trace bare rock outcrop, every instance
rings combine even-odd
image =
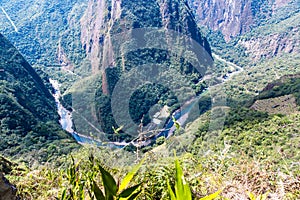
[[[0,200],[15,200],[17,199],[16,192],[16,187],[9,183],[9,182],[4,176],[1,172],[0,174]]]
[[[197,15],[197,21],[201,24],[208,27],[213,30],[222,32],[227,42],[233,37],[243,34],[247,32],[253,27],[257,26],[261,21],[273,15],[274,11],[275,13],[278,8],[285,6],[292,0],[269,0],[265,1],[253,0],[206,0],[202,1],[196,0],[189,0],[190,5],[196,10],[195,12]]]

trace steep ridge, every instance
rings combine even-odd
[[[262,59],[267,59],[288,54],[296,55],[300,53],[299,35],[300,21],[299,19],[300,15],[300,6],[299,1],[293,1],[287,5],[283,7],[277,9],[275,13],[262,25],[252,30],[248,33],[244,34],[241,38],[238,39],[238,43],[246,48],[246,52],[252,60],[256,61]]]
[[[225,37],[228,42],[232,38],[247,32],[253,27],[255,27],[263,23],[273,15],[280,8],[284,7],[294,0],[278,0],[274,1],[248,0],[237,1],[223,0],[218,1],[208,0],[203,1],[193,0],[189,0],[190,5],[194,8],[197,15],[197,19],[199,23],[208,27],[215,31],[221,31]]]
[[[214,49],[222,56],[233,60],[241,65],[256,63],[263,59],[268,59],[292,53],[295,55],[299,53],[299,19],[300,5],[298,0],[259,1],[255,0],[239,1],[205,1],[189,0],[192,6],[199,24],[209,29],[209,34],[210,42]],[[224,36],[225,41],[222,40]]]
[[[111,37],[116,34],[140,28],[147,28],[151,27],[160,28],[164,27],[187,35],[203,46],[208,53],[211,54],[209,45],[205,38],[202,37],[191,12],[187,5],[181,1],[157,1],[153,0],[145,2],[141,1],[114,0],[110,1],[89,1],[88,7],[81,21],[81,41],[91,61],[93,71],[104,70],[108,67],[114,65],[116,62],[114,55]],[[108,88],[103,88],[103,93],[108,94]],[[123,70],[126,64],[123,59],[122,68]],[[104,74],[103,80],[106,82],[106,75]],[[134,11],[133,7],[137,8]]]
[[[68,143],[72,141],[70,136],[60,130],[58,122],[59,118],[57,114],[55,102],[50,92],[36,72],[11,44],[0,34],[0,76],[1,80],[0,85],[1,96],[0,125],[1,140],[0,145],[0,151],[6,155],[24,155],[29,152],[34,157],[41,160],[47,159],[47,154],[51,153],[43,150],[50,145],[56,143],[60,146],[63,140]],[[57,149],[51,149],[53,154],[57,153]],[[44,158],[40,157],[44,153]],[[27,156],[27,160],[32,159]]]
[[[197,69],[187,60],[179,54],[176,56],[172,55],[171,49],[181,42],[183,53],[185,48],[191,52],[190,58],[199,60],[198,64],[204,68],[208,66],[203,56],[206,55],[211,65],[212,64],[210,47],[206,39],[202,35],[195,21],[194,16],[185,1],[163,0],[140,1],[138,0],[115,0],[107,1],[89,1],[87,9],[81,21],[81,41],[88,57],[91,62],[93,75],[98,74],[102,77],[101,88],[97,88],[95,93],[96,105],[96,111],[95,115],[102,128],[105,133],[114,133],[112,127],[117,127],[123,125],[114,121],[112,113],[111,100],[114,90],[119,81],[126,80],[125,76],[130,76],[126,73],[136,69],[141,69],[139,73],[143,71],[147,74],[147,69],[137,68],[146,64],[157,64],[167,66],[166,68],[161,68],[158,73],[158,77],[163,77],[162,75],[169,77],[169,86],[178,85],[177,90],[185,90],[200,94],[205,87],[201,83],[201,79],[204,74],[201,70]],[[171,111],[179,107],[180,105],[176,96],[170,92],[170,88],[156,84],[141,84],[130,100],[130,113],[131,117],[137,124],[141,122],[146,126],[151,120],[148,112],[151,107],[159,102],[161,106],[165,106],[172,107]],[[201,46],[201,53],[195,54],[197,45]],[[174,76],[174,70],[181,73],[180,77]],[[162,44],[164,49],[156,48],[155,44]],[[182,96],[186,95],[186,99],[191,95],[187,94],[181,93]],[[131,77],[127,77],[129,85]],[[74,88],[70,91],[75,91],[79,89]],[[180,83],[183,87],[179,88]],[[180,37],[180,40],[174,41]],[[160,78],[161,81],[166,78]]]
[[[80,40],[80,25],[79,21],[86,7],[86,0],[68,0],[64,1],[56,0],[50,2],[42,0],[43,1],[33,0],[24,1],[12,0],[13,1],[3,0],[0,6],[0,24],[1,22],[0,32],[7,37],[31,65],[57,66],[63,64],[68,60],[69,60],[68,64],[78,66],[82,61],[85,56],[84,51],[82,51]],[[66,60],[62,59],[62,57],[66,57]],[[61,55],[63,51],[65,55]]]

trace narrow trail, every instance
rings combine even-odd
[[[8,14],[3,7],[0,6],[0,7],[8,20],[9,20],[12,26],[14,27],[15,31],[15,32],[19,33],[18,29]]]

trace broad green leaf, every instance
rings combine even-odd
[[[111,196],[116,196],[117,192],[117,186],[115,181],[111,174],[108,172],[103,168],[99,165],[98,165],[102,175],[103,184],[105,189],[106,198],[109,198]]]
[[[218,195],[222,192],[220,191],[218,191],[214,193],[200,199],[201,200],[212,200],[218,197],[220,196]]]
[[[189,186],[188,183],[185,183],[184,186],[184,199],[187,200],[192,200],[192,194]]]
[[[175,187],[175,194],[177,198],[180,198],[184,193],[183,187],[182,176],[183,178],[183,173],[178,160],[177,158],[175,161],[176,176]]]
[[[65,200],[66,198],[66,189],[65,188],[62,194],[61,199],[61,200]]]
[[[167,182],[168,188],[168,189],[170,197],[171,200],[176,200],[175,194],[174,193],[169,183],[169,181]]]
[[[93,185],[92,188],[95,196],[97,200],[105,200],[105,198],[102,191],[101,190],[98,186],[95,181],[93,181]]]
[[[128,185],[132,179],[134,175],[135,175],[142,165],[145,160],[145,159],[146,158],[142,159],[140,163],[133,168],[124,178],[121,183],[119,187],[119,190],[118,191],[120,192],[124,190]]]
[[[129,200],[135,200],[137,196],[141,193],[141,190],[137,192],[132,195],[127,199]]]
[[[175,161],[176,175],[175,190],[176,198],[179,199],[190,200],[192,199],[192,195],[190,189],[190,188],[187,182],[185,181],[182,169],[179,163],[179,161],[177,158]]]
[[[135,193],[135,191],[139,188],[141,184],[136,185],[134,186],[124,190],[119,196],[123,198],[127,198],[134,193]]]

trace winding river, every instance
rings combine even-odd
[[[55,99],[58,110],[58,113],[60,117],[60,123],[63,129],[71,134],[78,143],[83,144],[93,144],[99,146],[108,146],[114,148],[122,148],[131,144],[138,145],[138,144],[134,142],[129,143],[123,142],[103,142],[82,134],[77,133],[73,128],[72,113],[65,108],[63,106],[60,102],[61,93],[60,90],[60,85],[57,80],[49,79],[51,84],[54,89],[54,93],[53,95]],[[197,97],[185,103],[179,110],[175,111],[173,115],[177,122],[183,125],[187,119],[189,113],[192,108],[197,102]],[[159,133],[152,138],[146,141],[139,145],[145,146],[150,145],[152,141],[157,139],[158,137],[163,136],[167,138],[170,137],[175,130],[174,121],[170,118],[165,125],[164,130]]]
[[[170,116],[162,131],[157,134],[152,138],[143,142],[142,144],[137,144],[137,142],[132,142],[128,143],[124,142],[103,142],[85,135],[77,133],[73,128],[72,113],[65,108],[63,106],[60,102],[61,93],[60,90],[60,85],[57,80],[49,79],[49,80],[53,87],[55,91],[53,95],[55,99],[60,117],[60,123],[63,129],[71,134],[78,143],[83,144],[93,144],[99,146],[108,146],[114,148],[123,148],[131,144],[135,145],[148,146],[153,141],[159,137],[163,136],[167,138],[172,135],[176,128],[174,120]],[[175,119],[180,125],[184,125],[189,116],[190,112],[197,103],[200,97],[196,97],[191,99],[185,103],[182,107],[175,111],[172,115]],[[223,62],[236,68],[237,70],[232,73],[227,75],[227,78],[223,80],[220,84],[221,85],[228,81],[235,75],[243,71],[243,68],[236,65],[223,59],[219,56],[214,54],[213,56],[217,59]]]

